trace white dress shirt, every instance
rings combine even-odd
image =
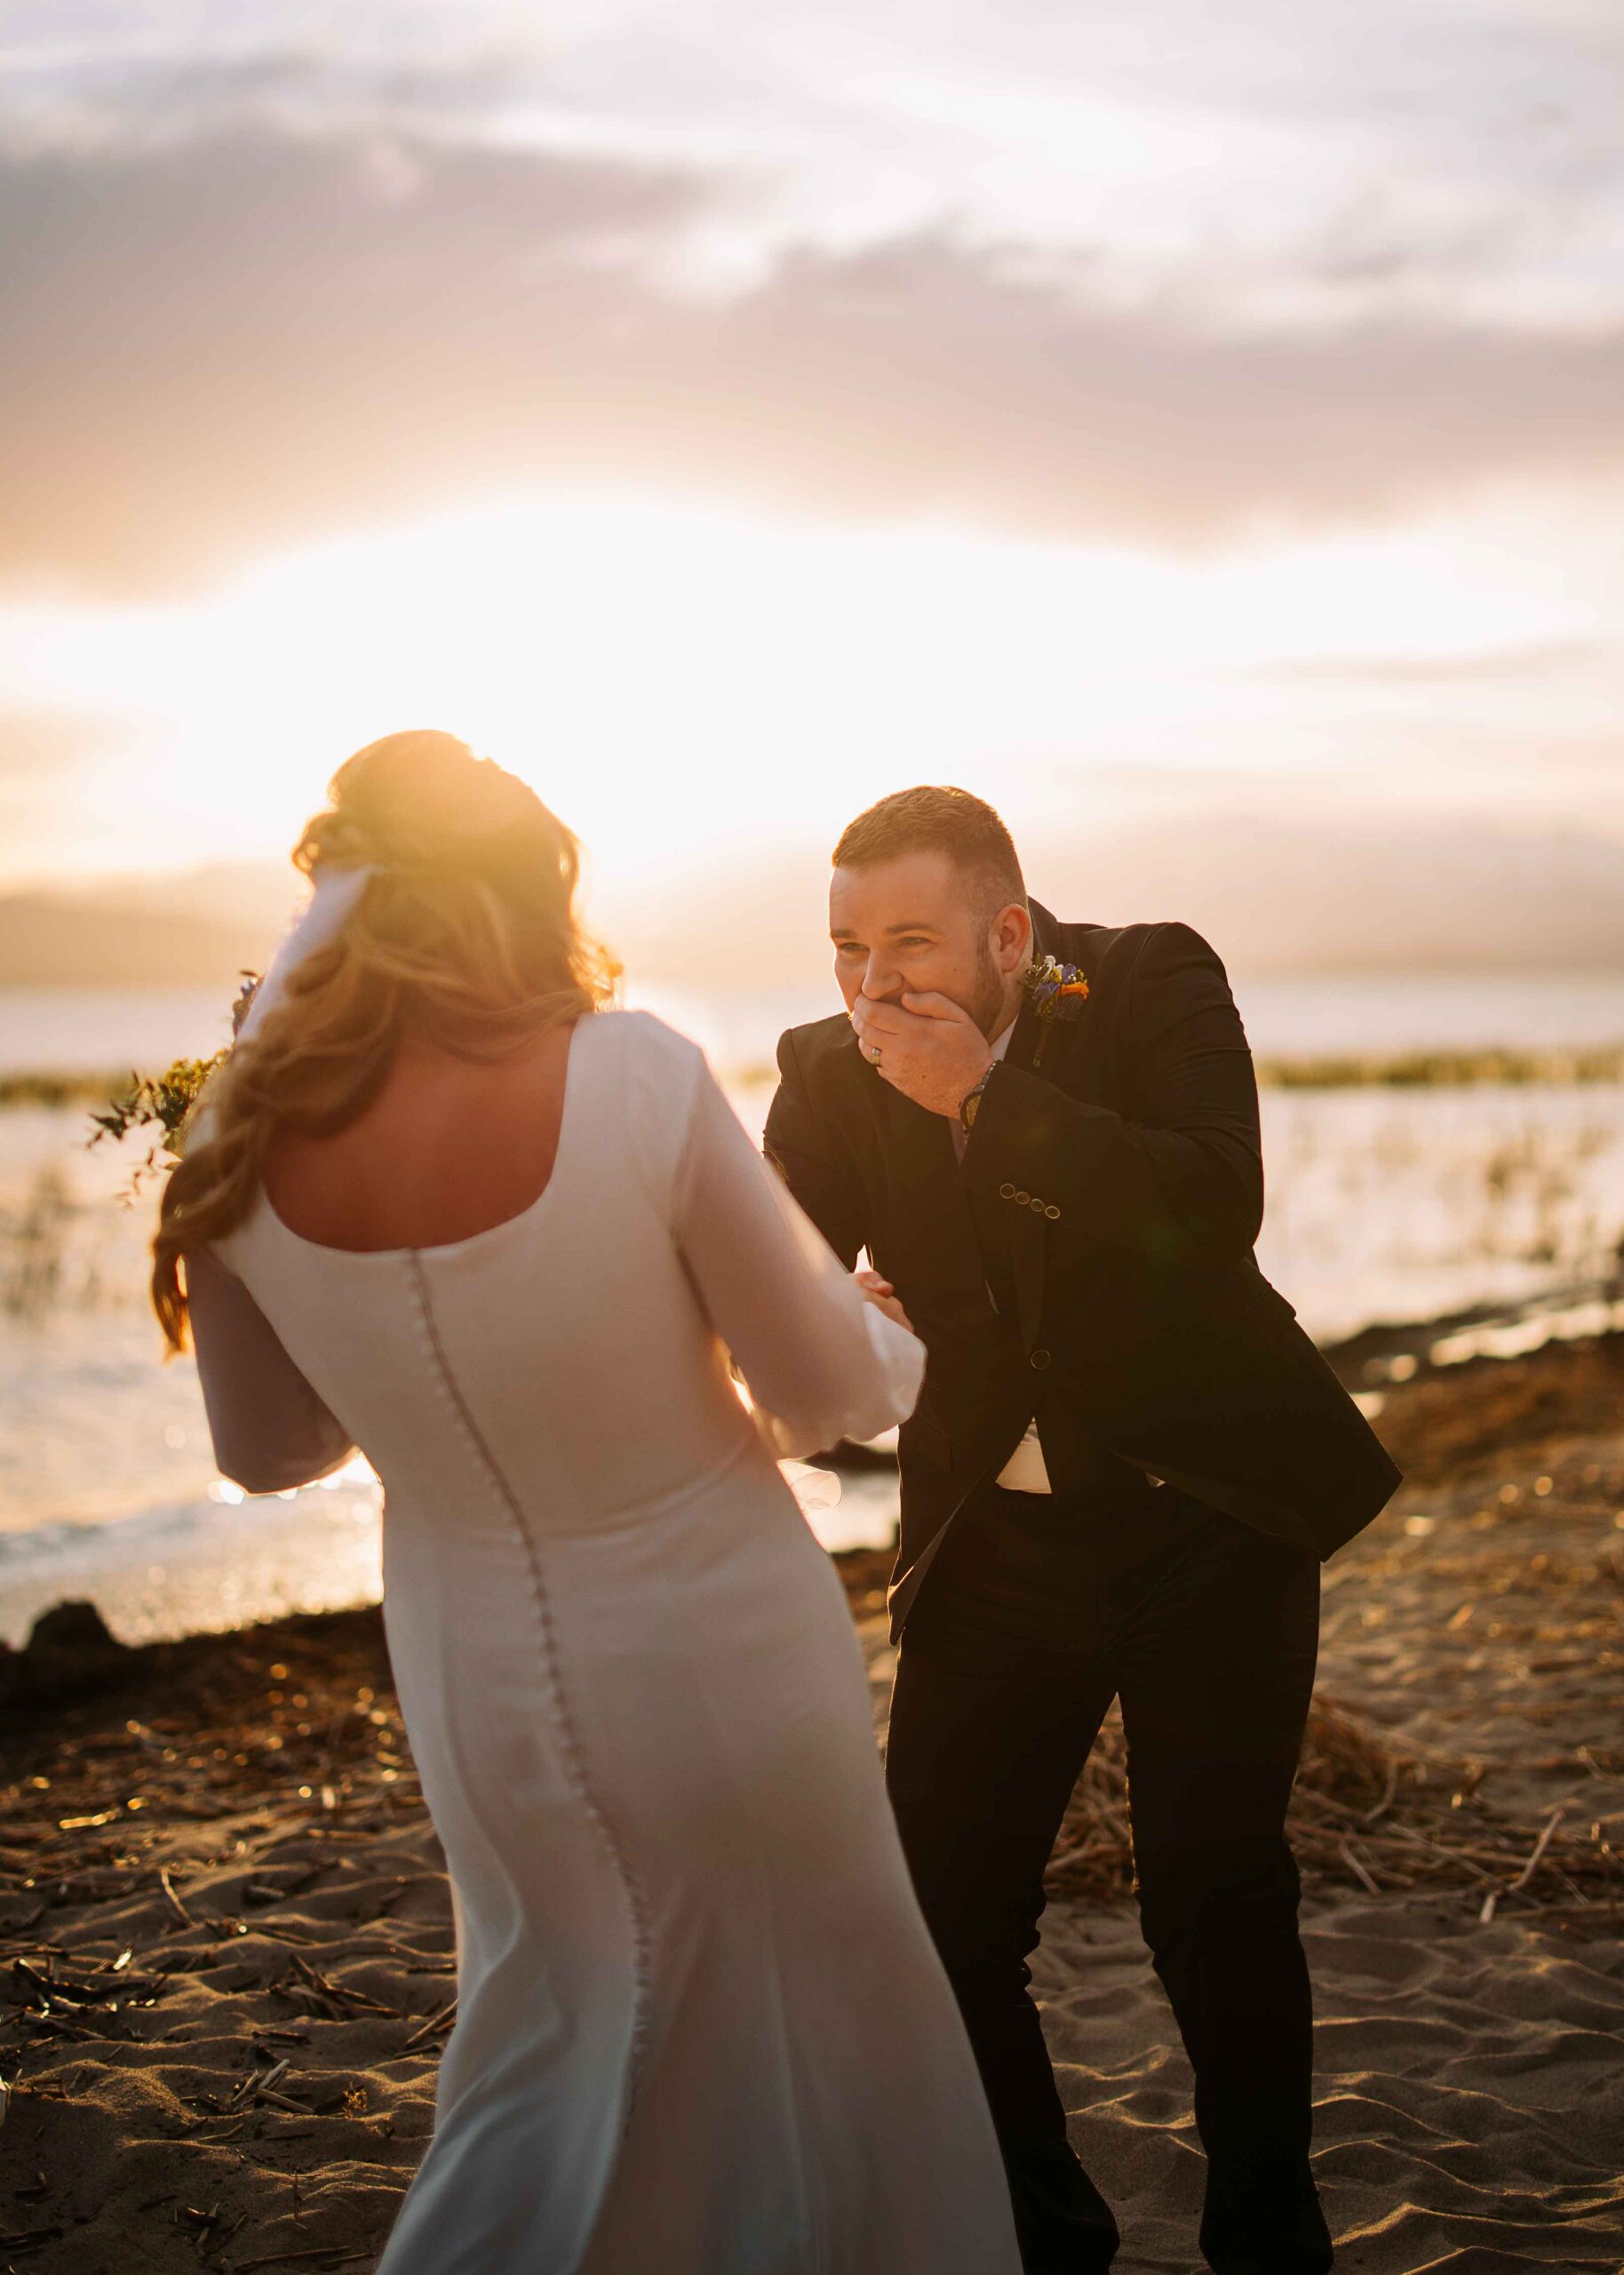
[[[995,1481],[1001,1489],[1021,1492],[1049,1494],[1052,1489],[1034,1418]],[[1002,1060],[1007,1054],[1015,1025],[1013,1019],[991,1046],[994,1060]],[[968,1138],[956,1115],[950,1124],[956,1153],[962,1160]]]

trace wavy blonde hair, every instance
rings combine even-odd
[[[339,931],[293,967],[283,998],[227,1058],[187,1121],[191,1131],[206,1106],[213,1122],[205,1142],[195,1136],[168,1180],[153,1249],[152,1300],[171,1353],[186,1349],[189,1329],[183,1256],[239,1225],[255,1201],[268,1143],[280,1129],[324,1135],[343,1129],[375,1098],[408,1034],[467,1058],[499,1058],[607,1002],[619,967],[581,928],[575,908],[581,857],[576,838],[529,787],[449,734],[425,730],[394,734],[366,746],[340,766],[330,786],[330,805],[307,823],[291,858],[303,873],[372,864],[375,871]]]

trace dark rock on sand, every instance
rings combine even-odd
[[[88,1695],[123,1680],[133,1656],[131,1650],[112,1635],[96,1606],[88,1600],[69,1600],[56,1605],[38,1617],[21,1651],[0,1643],[0,1706],[34,1706]]]

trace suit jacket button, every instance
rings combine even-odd
[[[1033,1196],[1030,1202],[1030,1206],[1033,1212],[1040,1214],[1045,1213],[1047,1204],[1039,1197]]]
[[[1015,1198],[1016,1189],[1013,1182],[1004,1182],[999,1188],[999,1197],[1008,1201]]]
[[[1031,1200],[1030,1194],[1023,1191],[1019,1191],[1014,1195],[1017,1205],[1029,1206]]]
[[[1030,1364],[1032,1369],[1039,1371],[1046,1370],[1051,1364],[1051,1354],[1047,1348],[1039,1347],[1031,1353]]]
[[[1057,1205],[1050,1203],[1047,1205],[1044,1213],[1048,1220],[1059,1220],[1062,1214],[1061,1209]]]

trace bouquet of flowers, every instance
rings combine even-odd
[[[137,1164],[130,1190],[132,1197],[149,1177],[166,1174],[181,1156],[180,1132],[202,1090],[227,1054],[224,1049],[205,1058],[179,1058],[161,1074],[143,1075],[132,1070],[129,1088],[115,1095],[105,1109],[91,1115],[94,1128],[88,1143],[93,1145],[107,1138],[119,1143],[135,1130],[152,1130],[155,1134],[145,1158]],[[246,971],[232,1008],[232,1034],[237,1034],[259,983],[259,975]]]

